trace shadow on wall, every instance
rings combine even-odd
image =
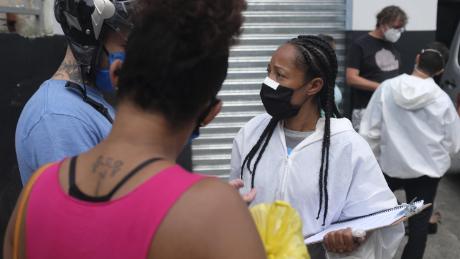
[[[4,232],[10,215],[12,211],[21,188],[21,184],[18,170],[14,145],[14,140],[16,124],[23,107],[27,101],[43,81],[51,77],[60,64],[65,54],[66,46],[66,42],[64,36],[55,36],[31,39],[24,38],[16,34],[1,33],[0,38],[0,85],[2,89],[2,93],[0,96],[0,120],[2,124],[0,128],[0,156],[2,159],[0,165],[0,258],[2,254]]]

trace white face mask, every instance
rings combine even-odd
[[[384,38],[388,41],[394,43],[398,41],[402,33],[402,31],[401,29],[397,29],[391,28],[384,32]]]

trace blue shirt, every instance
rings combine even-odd
[[[43,164],[60,160],[66,157],[73,156],[88,150],[103,140],[109,133],[112,125],[104,116],[83,100],[79,94],[65,87],[67,81],[61,80],[46,80],[26,104],[20,116],[17,126],[15,139],[16,151],[22,183],[25,184],[33,173]],[[115,112],[112,106],[105,101],[101,93],[87,86],[87,95],[107,108],[111,116],[114,117]]]

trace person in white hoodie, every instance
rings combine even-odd
[[[230,181],[243,180],[244,186],[240,191],[244,195],[254,188],[258,191],[250,206],[282,200],[289,202],[299,213],[303,223],[303,235],[309,236],[323,230],[334,222],[368,214],[395,206],[397,202],[394,195],[389,188],[369,146],[354,130],[349,120],[330,117],[340,116],[334,103],[334,88],[337,71],[337,59],[334,51],[327,42],[316,36],[299,36],[280,46],[273,55],[267,69],[268,76],[262,85],[260,95],[267,113],[255,117],[244,126],[234,139],[232,155]],[[352,258],[374,258],[383,259],[392,258],[403,236],[404,230],[402,224],[369,233],[367,241],[362,244],[354,242],[351,229],[335,231],[328,234],[323,241],[329,257]],[[310,246],[309,251],[312,258],[324,258],[325,254],[321,246]],[[324,111],[324,118],[320,118],[320,108]]]
[[[383,82],[372,96],[360,126],[360,134],[368,141],[374,152],[386,177],[387,182],[392,190],[403,188],[409,201],[415,198],[422,200],[426,203],[433,203],[439,181],[451,165],[450,155],[459,151],[460,147],[460,122],[457,111],[449,97],[434,81],[432,77],[442,73],[448,56],[448,49],[440,43],[435,42],[428,45],[416,58],[416,65],[411,75],[404,74]],[[432,211],[432,207],[409,219],[409,239],[401,258],[408,258],[412,259],[423,258],[428,232],[428,222]]]

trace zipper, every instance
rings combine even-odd
[[[282,200],[286,200],[287,184],[288,174],[292,164],[292,161],[291,156],[287,155],[285,159],[285,167],[283,171],[284,171],[282,177],[280,189],[280,193],[279,198]]]

